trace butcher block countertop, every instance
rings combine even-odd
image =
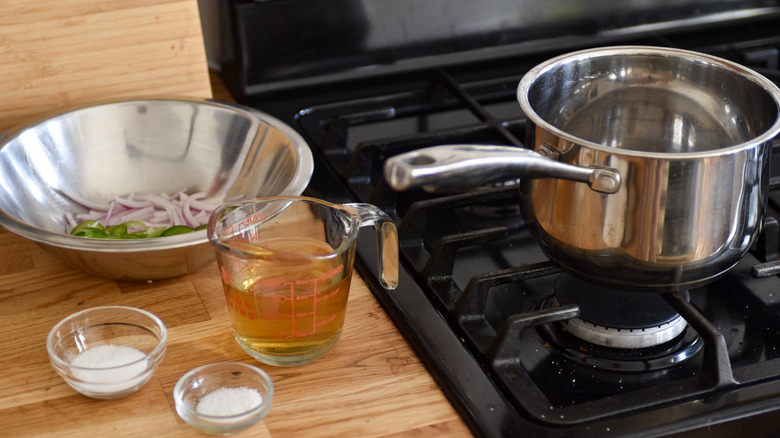
[[[190,437],[200,435],[176,415],[172,392],[177,380],[186,372],[202,364],[220,361],[238,361],[259,365],[271,375],[275,386],[273,408],[264,420],[238,436],[281,437],[331,437],[471,436],[470,432],[357,273],[353,279],[343,335],[334,349],[313,364],[292,368],[278,368],[257,363],[238,346],[233,336],[215,263],[185,277],[149,282],[120,282],[93,277],[71,269],[34,244],[0,228],[0,435],[13,437]],[[0,26],[0,51],[18,63],[16,71],[4,63],[0,70],[14,73],[13,79],[0,73],[0,117],[3,130],[13,123],[35,119],[42,111],[106,98],[161,94],[212,95],[202,46],[195,0],[140,0],[132,2],[65,0],[9,2],[0,8],[0,20],[11,21]],[[159,316],[169,329],[166,356],[151,380],[137,392],[120,400],[95,400],[76,393],[53,371],[44,346],[48,332],[60,319],[83,309],[107,304],[141,307]],[[231,99],[217,79],[212,92],[216,98]]]
[[[39,247],[4,230],[0,232],[0,337],[2,378],[0,382],[0,435],[10,437],[190,437],[199,434],[176,415],[172,392],[177,380],[186,372],[202,364],[220,361],[239,361],[260,366],[270,374],[275,386],[273,406],[267,418],[238,436],[293,437],[470,436],[468,430],[361,279],[353,278],[343,336],[332,350],[313,364],[292,368],[278,368],[257,363],[238,346],[233,336],[215,263],[188,276],[155,282],[119,282],[91,277],[66,267]],[[48,332],[57,321],[79,310],[102,305],[123,305],[143,308],[159,316],[169,329],[166,356],[151,380],[137,392],[119,400],[93,400],[75,392],[54,371],[48,361],[45,343]]]

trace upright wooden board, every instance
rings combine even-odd
[[[212,97],[197,0],[25,0],[0,2],[0,132],[19,124],[25,124],[67,108],[111,99],[159,96],[181,96]]]

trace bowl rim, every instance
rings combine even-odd
[[[212,427],[220,427],[209,421],[217,421],[224,422],[223,426],[229,428],[245,423],[253,423],[260,419],[255,417],[270,410],[273,402],[274,386],[273,381],[269,374],[260,367],[243,362],[235,361],[221,361],[201,365],[194,368],[183,375],[179,378],[173,390],[174,402],[180,416],[188,423],[194,422]],[[183,395],[188,381],[198,374],[208,369],[221,366],[226,366],[242,368],[254,374],[259,375],[266,384],[265,393],[262,397],[261,403],[254,408],[238,414],[223,416],[217,416],[198,413],[195,407],[185,402]],[[249,420],[233,423],[225,422],[233,419],[238,420],[248,416]],[[209,423],[201,423],[200,418]],[[185,415],[178,411],[183,410]]]
[[[49,332],[46,339],[46,346],[48,355],[51,361],[59,367],[94,370],[96,369],[107,370],[124,367],[145,361],[149,364],[146,368],[147,370],[156,366],[155,361],[147,361],[150,359],[161,355],[165,350],[167,346],[167,328],[163,321],[157,316],[150,312],[136,307],[115,305],[117,306],[98,306],[84,309],[66,316],[56,323]],[[156,346],[142,358],[135,361],[117,366],[101,368],[85,367],[74,365],[54,353],[54,334],[69,322],[86,314],[106,310],[128,311],[136,314],[140,314],[150,319],[160,329],[160,337]]]
[[[257,120],[279,130],[290,140],[290,144],[298,156],[298,166],[289,184],[278,195],[300,195],[309,183],[313,172],[313,156],[308,144],[300,134],[287,124],[273,116],[253,108],[239,104],[211,98],[184,97],[153,97],[137,99],[116,99],[77,106],[42,118],[34,122],[12,128],[5,137],[0,133],[0,150],[27,130],[61,116],[72,113],[104,106],[122,105],[146,102],[172,102],[193,103],[216,107],[236,112]],[[75,250],[108,253],[131,253],[170,250],[208,243],[207,230],[200,230],[189,233],[152,239],[122,240],[87,238],[52,231],[28,224],[0,208],[0,226],[13,233],[40,244]]]

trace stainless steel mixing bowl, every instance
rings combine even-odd
[[[68,195],[98,201],[107,201],[116,196],[131,192],[173,193],[183,189],[206,192],[209,196],[254,197],[301,194],[310,180],[313,164],[310,148],[293,129],[271,116],[243,106],[210,100],[181,98],[115,101],[71,110],[7,133],[0,147],[0,226],[35,242],[68,264],[93,275],[122,280],[148,280],[174,277],[192,272],[215,259],[204,230],[181,235],[137,240],[112,240],[77,237],[66,234],[65,212],[85,212],[85,208],[71,199]]]

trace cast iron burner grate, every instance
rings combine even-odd
[[[392,292],[383,291],[376,279],[375,242],[361,238],[358,244],[358,267],[389,314],[475,434],[483,436],[650,436],[736,430],[743,432],[774,427],[762,421],[780,407],[775,400],[780,394],[780,292],[777,208],[772,203],[764,232],[755,249],[722,279],[704,288],[662,296],[664,301],[687,321],[688,327],[672,340],[648,349],[613,351],[608,365],[599,364],[608,348],[584,342],[576,344],[554,327],[581,315],[579,303],[551,304],[550,297],[561,271],[543,255],[526,229],[517,210],[519,194],[514,182],[453,194],[434,194],[418,190],[399,193],[386,186],[382,175],[385,158],[427,146],[452,143],[487,143],[523,146],[525,120],[515,101],[515,87],[525,70],[554,54],[508,59],[486,72],[467,69],[438,70],[427,73],[427,85],[391,94],[305,108],[295,121],[315,150],[315,171],[308,194],[339,202],[371,202],[392,216],[399,228],[402,261],[401,288]],[[659,367],[651,362],[665,354],[677,358]],[[733,55],[734,47],[718,45],[715,55]],[[745,42],[736,54],[760,52]],[[672,46],[668,38],[641,43]],[[770,182],[771,190],[780,189],[780,179],[775,175]]]

